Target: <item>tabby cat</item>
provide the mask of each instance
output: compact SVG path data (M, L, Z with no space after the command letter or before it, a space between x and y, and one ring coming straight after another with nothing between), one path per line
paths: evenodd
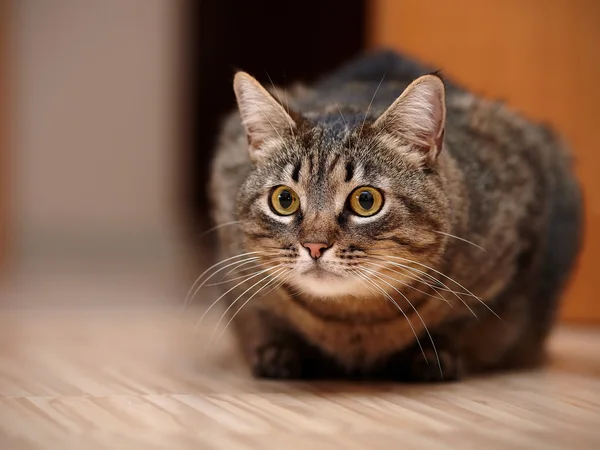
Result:
M227 312L220 325L233 321L241 345L255 376L274 378L362 377L422 382L455 380L468 373L529 367L543 362L545 341L554 322L557 305L579 251L582 233L582 199L567 149L548 127L532 123L499 103L480 98L397 53L383 52L362 57L311 87L297 86L289 90L263 88L250 74L237 72L233 83L239 109L224 124L212 170L210 190L213 218L219 230L222 258L208 277L226 274L231 283L225 285Z

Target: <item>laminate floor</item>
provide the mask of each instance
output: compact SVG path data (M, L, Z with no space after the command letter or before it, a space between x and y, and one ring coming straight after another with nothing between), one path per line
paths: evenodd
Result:
M505 374L444 385L361 384L336 382L292 383L253 380L237 354L230 334L205 351L218 315L210 315L192 336L192 331L205 306L201 305L185 313L183 321L178 309L167 303L133 301L167 294L145 283L138 291L127 282L119 286L111 281L110 289L101 283L66 287L59 283L37 284L35 289L4 288L0 312L0 449L162 449L329 448L333 449L410 448L586 449L600 448L600 329L559 327L551 340L552 361L546 369L536 372ZM49 296L64 299L112 298L109 305L99 302L48 302Z

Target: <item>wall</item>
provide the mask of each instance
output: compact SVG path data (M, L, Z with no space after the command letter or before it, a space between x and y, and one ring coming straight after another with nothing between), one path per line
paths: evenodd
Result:
M579 162L577 169L585 190L587 213L587 236L579 270L564 304L563 319L600 322L600 303L596 298L596 265L600 254L600 158L598 151L597 129L600 123L600 2L593 0L508 0L500 2L484 2L477 0L458 0L451 2L440 0L373 0L371 4L369 40L371 47L387 46L402 50L444 70L447 74L474 90L491 97L507 100L508 104L533 118L550 121L565 135L572 145Z
M11 167L14 192L14 221L16 254L22 264L44 260L52 262L58 258L129 258L160 261L168 254L176 238L174 219L176 143L175 88L177 61L177 2L158 0L52 0L13 0L11 4L13 49L11 67L16 89L11 109L15 126Z

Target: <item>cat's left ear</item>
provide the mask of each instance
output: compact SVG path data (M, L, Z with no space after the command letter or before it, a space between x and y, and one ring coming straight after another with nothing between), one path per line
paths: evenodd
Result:
M445 104L445 89L442 81L437 75L426 75L419 78L409 85L395 102L376 120L373 126L376 130L381 131L396 140L399 148L408 148L409 153L413 156L419 165L431 165L437 158L442 150L443 144L446 111Z
M251 157L255 159L260 158L269 147L270 143L283 140L291 133L296 126L295 122L282 106L255 78L244 72L238 72L234 79L234 89L241 117L249 142Z

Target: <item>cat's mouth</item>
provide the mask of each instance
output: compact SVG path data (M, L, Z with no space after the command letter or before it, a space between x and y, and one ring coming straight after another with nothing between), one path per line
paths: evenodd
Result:
M300 288L302 292L309 294L315 297L326 298L331 298L349 295L362 290L361 284L357 282L356 278L346 271L336 267L336 265L318 264L312 264L312 266L296 270L296 275L290 279L290 283Z
M300 273L301 275L324 280L332 278L344 278L344 276L328 269L322 265L316 264Z
M361 283L357 283L355 278L346 274L342 274L321 268L314 268L298 274L290 279L290 283L299 288L302 292L318 298L333 298L356 294L357 292L362 291Z
M310 256L308 251L300 253L290 278L289 283L300 289L300 291L315 297L322 298L331 298L349 296L363 290L362 284L349 265L346 264L335 257L335 253L329 248L325 253L315 258Z

